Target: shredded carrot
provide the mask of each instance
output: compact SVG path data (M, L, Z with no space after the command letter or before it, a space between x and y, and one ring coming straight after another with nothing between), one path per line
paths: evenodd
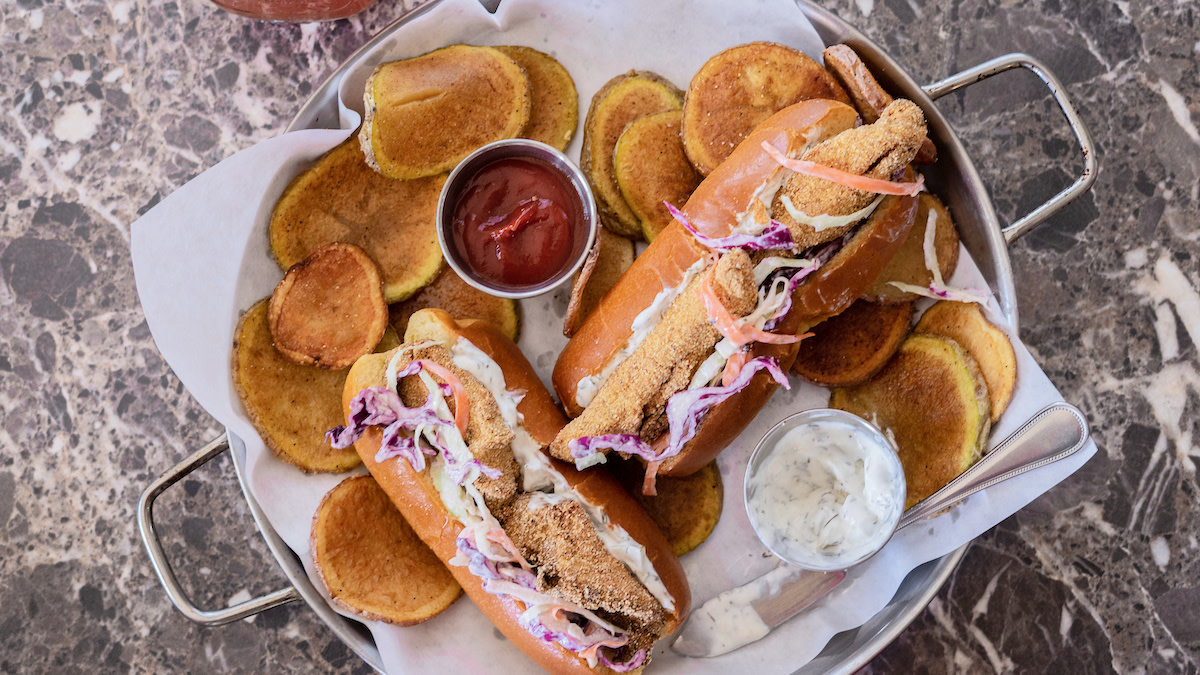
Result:
M450 386L453 392L455 405L455 424L458 429L465 439L467 433L468 423L469 406L467 393L458 378L450 371L438 363L425 359L420 359L418 363L432 374L441 378Z
M798 342L803 338L800 336L765 332L748 324L739 326L740 333L747 338L742 344L747 344L750 342L761 342L771 344L789 344Z
M702 300L709 318L721 334L732 341L740 347L753 342L760 342L772 344L788 344L800 341L799 337L792 335L768 333L732 316L720 301L711 285L713 273L711 269L701 283L697 291Z
M659 460L647 463L642 489L643 495L650 496L656 496L656 481L657 473L663 461Z
M730 356L727 360L722 375L722 386L728 386L735 381L742 368L747 362L750 354L746 351L738 351Z
M721 334L737 342L733 336L737 334L736 319L727 310L716 295L711 285L711 281L716 267L712 267L698 287L698 291L706 310L707 315Z
M800 174L823 179L853 189L876 194L895 195L916 195L924 189L924 177L918 173L917 181L909 182L893 181L866 177L805 160L789 158L765 140L761 146L767 154L782 166Z

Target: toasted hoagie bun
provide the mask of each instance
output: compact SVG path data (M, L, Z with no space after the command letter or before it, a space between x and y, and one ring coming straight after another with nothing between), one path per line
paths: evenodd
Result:
M914 195L878 196L831 182L815 188L812 203L833 205L828 212L811 215L842 221L832 233L787 216L791 241L816 241L811 249L780 252L714 244L714 240L764 231L785 196L793 213L806 206L804 187L814 180L783 166L764 146L790 158L817 157L845 175L863 171L866 181L885 182L897 164L903 170L925 132L921 112L909 101L897 100L875 129L857 128L858 114L852 107L833 100L809 100L785 108L760 125L697 188L672 224L642 253L559 354L551 381L568 416L575 417L549 447L552 455L564 460L581 460L580 443L589 439L637 436L654 450L632 452L650 460L651 472L684 476L704 466L741 432L786 378L763 366L737 389L689 420L695 432L684 441L669 438L659 417L670 417L668 402L684 388L695 389L705 366L680 360L678 345L707 338L709 347L736 329L736 319L753 314L733 311L720 279L732 277L728 258L747 255L756 266L769 256L814 259L808 272L791 286L789 311L769 322L770 337L756 330L737 358L747 363L766 358L785 373L798 350L794 338L811 326L844 310L868 287L902 243L913 222L917 199ZM733 319L714 316L707 299L708 317L692 312L688 332L679 330L680 303L695 303L697 275L707 275L718 299ZM641 401L623 398L661 384L641 380L660 377L663 390ZM705 321L717 327L704 336L697 332ZM658 334L665 330L679 333L675 341ZM878 164L869 160L873 153L882 158Z
M682 568L662 533L639 504L608 473L583 472L543 455L541 448L552 439L566 420L518 347L486 322L455 319L442 310L427 309L416 312L409 321L404 344L388 353L362 357L348 373L343 400L350 429L334 431L335 439L351 431L363 415L365 397L397 395L410 412L423 408L437 412L442 421L418 440L421 471L406 457L382 452L385 424L362 425L355 446L365 465L417 533L446 565L469 597L510 641L546 670L557 673L613 672L604 660L636 666L647 658L654 642L674 631L690 609L690 591ZM625 646L572 649L569 630L606 630ZM460 461L461 484L446 458L455 454ZM467 401L468 418L456 426L460 403ZM453 395L439 395L451 377L456 380ZM485 545L500 556L475 557ZM396 376L396 371L407 366L421 372ZM397 387L389 390L389 367Z

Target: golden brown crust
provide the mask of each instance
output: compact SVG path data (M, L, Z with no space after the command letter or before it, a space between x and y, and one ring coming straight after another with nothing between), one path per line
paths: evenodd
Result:
M470 319L458 320L442 310L425 310L415 315L410 323L411 333L406 331L406 342L439 334L446 340L459 337L465 338L501 365L508 389L527 392L516 408L523 415L525 429L541 444L548 444L567 421L533 368L519 348L487 322Z
M823 53L825 66L843 87L867 124L875 122L884 109L895 99L885 91L866 65L852 48L844 44L838 44L827 48ZM936 145L926 136L922 141L913 162L922 165L931 164L937 160Z
M435 228L436 207L445 174L414 180L398 181L379 174L368 166L358 142L352 137L320 157L313 166L296 176L285 189L272 211L269 232L271 252L284 271L306 258L319 247L330 242L347 242L361 247L380 268L386 300L390 303L406 298L432 280L444 266Z
M684 204L703 178L694 168L685 155L680 130L681 110L669 110L642 117L630 123L619 137L614 154L615 174L622 196L640 222L642 235L647 241L651 241L674 220L664 202L678 207Z
M468 284L450 267L446 265L432 282L404 301L393 303L389 306L389 322L401 336L406 329L409 318L420 309L433 308L441 309L460 319L468 318L488 321L494 325L509 339L517 341L520 334L520 315L519 306L514 300L490 295Z
M777 162L762 151L761 144L765 142L790 155L800 154L804 148L822 141L854 126L858 113L849 105L824 99L801 102L784 108L758 126L742 144L698 186L683 209L688 221L698 230L709 236L720 237L728 234L740 215L746 211L756 191L780 169ZM765 212L756 222L766 226Z
M468 154L485 143L517 136L529 121L531 106L529 81L521 67L509 57L491 47L458 44L441 48L416 57L379 64L368 79L364 94L366 113L359 137L368 164L387 177L398 179L420 178L449 171Z
M1014 393L1017 376L1017 363L1014 349L1007 335L987 318L978 304L949 301L941 301L928 308L919 321L915 330L939 335L953 339L971 354L978 364L987 383L992 423L996 422L1007 407Z
M909 165L925 133L924 115L911 101L901 99L894 102L885 110L876 123L848 130L812 147L803 155L802 159L854 174L886 180ZM835 216L848 215L867 207L878 195L841 185L822 178L796 173L787 180L772 207L771 217L789 227L797 250L803 250L824 242L831 241L853 228L854 224L817 231L810 225L797 222L782 202L786 196L795 208L808 216L829 215Z
M362 249L351 244L331 243L320 247L309 256L289 269L273 291L268 309L268 320L275 346L283 355L297 363L335 370L347 368L359 357L372 351L379 342L387 326L387 309L378 267Z
M889 196L884 198L866 222L857 229L849 240L834 257L799 285L793 295L793 307L791 315L800 320L799 329L804 329L841 312L863 294L903 243L914 223L917 201L916 196Z
M641 224L622 196L614 171L614 153L618 139L628 125L642 116L682 107L683 93L666 79L650 71L630 71L611 79L594 95L585 120L580 166L588 177L595 195L602 224L615 233L632 238L641 238Z
M792 369L794 373L815 384L828 387L856 385L866 380L883 367L910 331L914 307L912 302L882 304L859 299L841 313L822 322L810 329L813 335L802 342Z
M597 372L624 346L634 319L662 289L678 285L688 268L706 254L706 249L677 222L669 225L632 264L560 353L552 374L552 385L569 417L579 416L583 408L576 400L576 388L580 379ZM692 225L705 234L716 237L726 236L756 191L778 168L777 163L762 152L760 145L764 140L779 148L797 149L852 127L857 117L855 110L848 105L830 100L807 100L783 109L761 124L733 155L695 190L682 210Z
M480 476L475 484L493 512L515 499L518 491L517 478L519 469L511 449L514 434L505 423L496 401L482 384L469 373L455 365L448 349L439 343L404 351L396 363L401 369L413 360L421 359L437 363L451 372L467 392L469 413L465 441L472 455L486 466L502 472L499 477ZM416 407L422 405L429 395L428 388L415 374L404 378L398 384L400 396L406 407ZM455 406L454 400L447 400L452 412Z
M591 403L559 433L549 450L552 455L565 461L571 461L570 442L579 438L613 433L626 434L636 433L649 443L667 430L665 412L667 401L674 394L687 388L698 367L712 352L721 335L713 325L698 289L709 281L706 275L697 275L669 307L638 349L619 365ZM739 249L722 256L712 270L713 292L730 313L738 318L752 310L757 299L757 289L753 281L753 270L747 254Z
M571 499L539 504L538 498L527 494L517 499L504 518L506 532L532 566L536 567L538 589L589 607L594 607L603 615L619 615L624 626L632 632L658 634L665 619L666 611L625 565L610 554L581 504ZM603 585L596 585L595 579L604 579Z
M618 281L634 262L636 254L634 242L603 228L598 228L596 241L583 266L574 278L564 322L563 334L567 337L572 337L604 296Z
M747 386L732 395L720 404L711 408L699 424L696 434L684 447L679 454L665 461L659 469L659 474L669 476L688 476L698 471L711 461L743 431L748 423L758 414L780 385L765 371L759 371L751 379ZM798 344L778 345L755 343L750 352L750 358L765 357L774 358L785 373L793 364ZM793 332L786 321L776 332L781 334ZM667 437L664 433L654 445L658 447L666 442Z
M520 136L545 143L565 152L578 126L578 96L574 81L567 69L554 57L531 47L507 45L495 47L522 67L530 82L531 102L529 121Z
M721 335L709 322L702 302L696 291L704 279L698 276L686 287L638 349L619 365L588 406L562 430L549 449L551 455L565 461L571 461L570 442L579 438L613 433L641 435L644 440L653 441L667 428L662 415L666 400L670 395L687 387L695 370L708 357Z
M772 42L753 42L730 48L711 57L691 79L684 104L683 133L687 156L701 173L707 175L717 168L757 126L779 110L804 99L832 99L847 103L851 101L832 76L818 63L798 50Z
M642 491L646 467L635 459L623 460L610 458L606 464L628 492L642 505L654 520L669 542L675 555L682 556L694 550L709 537L719 521L723 505L723 483L720 471L715 461L711 461L698 471L686 477L656 476L656 495L644 495Z
M936 196L924 192L918 195L917 211L914 216L914 224L902 245L864 294L865 297L887 302L901 302L915 300L920 296L893 286L890 282L908 283L920 287L927 287L934 279L926 263L924 251L924 241L930 216L934 216L935 236L935 253L942 279L948 281L956 268L959 254L959 239L957 230L946 208Z
M554 464L566 478L568 483L584 500L594 504L604 504L613 522L619 525L637 541L643 545L650 560L673 599L675 607L664 628L665 633L673 633L688 615L692 606L692 597L682 564L673 552L670 544L654 521L633 496L623 489L619 481L606 471L578 471L568 464L553 459Z
M420 537L446 567L474 604L491 620L498 630L543 668L551 672L563 672L589 675L593 672L585 662L568 654L556 644L534 639L518 622L517 618L524 608L511 597L491 594L484 590L479 579L464 566L453 566L445 563L457 554L456 538L463 527L445 512L436 489L423 475L416 472L405 462L390 461L383 464L375 463L374 456L380 446L381 432L378 428L369 428L355 445L364 464ZM376 386L381 382L373 377L359 381L362 386ZM381 377L386 360L381 360L376 368ZM359 364L373 357L360 358ZM372 363L369 369L376 370Z
M374 479L367 474L345 479L323 497L313 519L310 541L315 571L335 604L364 618L405 626L413 625L432 618L450 606L461 594L461 588L433 553L418 537Z
M907 338L891 361L872 379L860 386L834 389L829 406L851 412L873 421L893 435L903 467L908 490L906 508L918 503L970 467L979 457L990 427L988 396L986 385L975 361L962 347L952 340L935 335L914 333Z
M581 379L598 372L625 345L634 317L644 309L663 288L677 286L689 266L704 255L706 250L678 223L673 223L642 253L576 335L569 341L556 362L552 382L569 415L579 415L583 409L576 400L576 386ZM853 127L857 114L849 105L829 100L809 100L785 108L755 130L727 161L699 186L683 210L692 225L712 237L726 236L755 191L778 166L759 147L764 140L779 148L795 149ZM700 424L697 433L680 454L665 461L658 470L661 475L688 476L704 467L745 428L779 386L766 372L755 373L749 385L709 411ZM792 366L797 346L754 343L749 357L767 356L775 358L784 372ZM793 311L775 332L782 333L797 332L803 327L800 313ZM665 447L667 436L661 433L652 445L657 448ZM889 220L885 225L906 227L903 221ZM820 309L810 298L810 309ZM877 270L866 275L868 283ZM837 281L839 275L825 274ZM890 232L889 226L877 229Z
M826 67L842 86L862 116L864 123L870 124L875 122L881 113L894 98L884 90L852 48L842 43L826 48L823 53L823 59Z
M342 472L358 466L359 459L352 449L334 449L324 442L324 433L344 420L340 400L347 370L335 371L300 365L286 358L273 346L267 320L268 299L264 298L248 309L238 321L232 353L233 383L239 399L253 425L266 445L277 457L307 472Z
M687 269L704 255L701 247L681 225L675 222L660 234L621 277L560 353L552 373L552 384L569 417L577 416L584 408L576 402L576 386L582 378L597 372L624 346L634 319L652 300L656 294L665 288L677 286Z

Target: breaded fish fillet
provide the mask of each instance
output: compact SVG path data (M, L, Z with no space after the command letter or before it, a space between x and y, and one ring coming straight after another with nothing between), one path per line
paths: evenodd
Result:
M503 472L499 478L480 476L475 485L484 497L489 509L494 511L515 498L518 490L519 467L510 446L515 435L505 423L495 399L473 375L455 365L450 352L440 345L432 345L411 350L400 357L401 369L414 359L430 360L445 367L457 377L467 392L469 403L468 427L465 440L472 455L486 466ZM428 394L425 384L414 375L402 379L398 389L405 406L414 407L423 404ZM454 401L450 398L448 402L453 411Z
M801 159L871 178L888 179L910 163L925 138L926 128L923 112L913 103L905 99L897 99L886 108L875 123L847 130L810 148ZM824 179L795 173L786 182L777 195L770 216L789 227L798 251L835 239L853 227L853 223L840 227L816 231L812 226L796 222L782 203L783 196L788 197L795 208L807 215L848 215L869 205L878 195L846 187Z
M538 571L537 584L540 589L598 612L603 616L627 616L643 626L660 626L666 619L664 608L628 568L608 551L584 509L578 502L567 499L547 501L544 496L527 494L519 497L508 511L504 523L505 530L522 554ZM635 630L639 634L654 634L647 630Z
M614 372L582 414L565 426L550 446L550 453L561 460L572 461L568 444L576 438L615 433L639 434L647 442L652 441L666 429L665 406L670 396L686 388L698 367L712 352L721 335L711 323L698 290L705 277L700 274L677 297L640 346ZM750 312L758 300L750 257L743 250L735 249L721 257L714 266L712 285L716 296L733 316L740 317Z

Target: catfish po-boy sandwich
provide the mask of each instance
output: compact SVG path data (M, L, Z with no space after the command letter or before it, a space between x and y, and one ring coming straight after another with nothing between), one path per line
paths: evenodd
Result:
M783 386L804 330L844 310L872 283L912 228L921 181L908 167L925 136L924 116L914 103L899 98L873 124L861 125L856 109L833 100L813 99L789 106L762 123L700 185L663 231L608 293L558 356L552 384L572 419L549 445L552 456L584 468L604 461L605 453L614 451L637 456L647 463L646 492L652 492L655 474L688 475L706 464L740 433L778 387Z
M335 445L354 444L364 463L420 537L448 567L466 593L506 637L546 670L557 673L629 672L645 666L655 642L674 631L690 608L690 592L680 563L647 513L607 473L580 473L571 465L550 458L542 451L566 421L518 347L485 322L453 320L445 311L426 309L411 316L403 344L391 352L362 356L350 370L343 393L348 423L330 433Z

